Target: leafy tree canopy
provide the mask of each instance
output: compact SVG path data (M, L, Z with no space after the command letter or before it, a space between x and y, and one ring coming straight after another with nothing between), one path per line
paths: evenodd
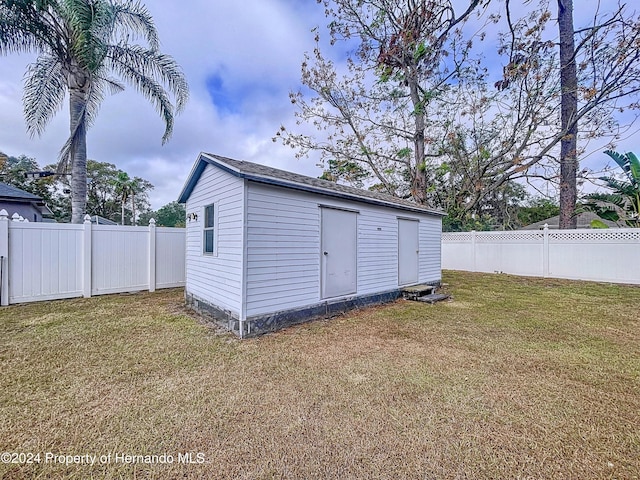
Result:
M185 227L186 211L184 205L175 201L165 205L156 211L149 211L141 215L139 225L148 225L149 219L154 218L157 226L172 227Z
M51 171L55 170L55 165L49 165L41 167L35 159L22 155L15 157L0 154L0 181L17 187L41 197L53 212L56 221L69 222L71 218L70 184L66 174L35 179L26 179L25 172L46 170ZM117 189L117 181L120 175L128 175L111 163L87 160L87 188L88 194L87 213L91 215L98 215L121 224L122 218L122 201ZM149 200L148 195L153 186L150 182L138 177L134 177L136 181L135 208L139 214L143 214L149 210ZM125 219L131 219L132 213L132 206L129 200L125 206Z
M596 213L600 218L614 222L622 226L640 228L640 160L632 151L622 154L607 149L604 153L614 160L622 172L621 177L613 175L599 177L609 191L589 194L584 197L584 207ZM606 224L597 222L594 226L602 228Z

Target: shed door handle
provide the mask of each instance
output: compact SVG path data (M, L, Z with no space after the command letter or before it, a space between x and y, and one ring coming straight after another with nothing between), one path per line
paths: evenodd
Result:
M327 253L329 252L325 251L323 253L325 256L329 254Z

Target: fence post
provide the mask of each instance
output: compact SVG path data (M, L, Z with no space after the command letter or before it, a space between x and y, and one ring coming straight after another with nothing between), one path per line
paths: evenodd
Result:
M548 224L545 224L543 231L543 278L549 277L549 231Z
M472 229L471 234L471 238L472 258L472 272L476 272L476 231Z
M156 222L153 218L149 220L149 292L154 292L156 288Z
M83 295L85 299L91 297L92 291L92 229L91 218L88 214L84 216L83 233L82 263L83 273L82 277L83 285Z
M9 223L8 212L3 208L0 212L0 294L0 305L4 306L9 305L9 284L8 279L9 275L8 266L9 261L8 257L9 251Z

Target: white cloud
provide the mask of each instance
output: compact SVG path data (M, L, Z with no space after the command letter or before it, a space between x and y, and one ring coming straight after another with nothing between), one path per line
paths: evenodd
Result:
M150 104L132 89L106 99L93 129L89 131L88 148L89 158L112 163L133 175L148 179L156 186L150 198L154 209L176 199L198 153L204 151L265 164L313 176L321 174L314 159L296 160L292 149L270 141L282 123L292 127L295 120L287 92L299 89L301 63L304 53L314 48L312 27L326 25L323 8L314 1L284 0L193 0L185 3L168 0L155 0L146 3L158 27L164 53L171 54L182 67L190 85L191 97L185 111L176 118L174 134L169 143L162 147L163 122ZM0 151L13 155L25 154L36 158L41 165L53 163L68 134L68 115L66 104L41 137L32 139L26 134L21 105L22 79L26 65L35 57L11 55L0 60ZM213 79L217 79L220 95L212 100L208 87Z
M184 112L176 118L173 137L165 146L160 145L165 126L149 102L129 87L125 92L107 98L103 104L95 125L88 133L88 156L93 159L112 163L131 174L147 179L156 186L151 195L152 207L156 209L176 199L198 153L204 151L267 164L315 176L321 173L313 161L297 162L293 151L271 141L280 124L293 119L293 110L288 97L289 90L298 88L301 62L304 52L313 48L312 27L325 22L322 10L315 2L294 2L283 0L218 1L196 0L187 4L166 0L146 2L159 30L163 51L173 56L181 66L190 85L191 97ZM35 57L28 55L12 55L0 58L0 151L13 155L25 154L34 157L42 165L54 162L68 134L68 112L66 107L56 116L43 135L32 139L26 134L21 102L23 74L26 66ZM207 88L207 79L219 75L235 107L231 113L214 104Z

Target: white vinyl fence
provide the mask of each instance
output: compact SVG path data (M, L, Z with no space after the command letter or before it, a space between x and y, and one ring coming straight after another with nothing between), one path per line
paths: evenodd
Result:
M157 289L184 286L185 282L185 229L156 227L154 221L147 227L92 225L87 215L83 224L31 223L19 220L16 214L12 221L3 209L0 213L0 304L5 305L17 303L146 290L153 291Z
M568 230L552 230L546 229L537 231L442 233L442 268L447 269L479 272L502 273L526 276L546 277L633 284L640 284L640 229L614 229L592 230L588 229Z

